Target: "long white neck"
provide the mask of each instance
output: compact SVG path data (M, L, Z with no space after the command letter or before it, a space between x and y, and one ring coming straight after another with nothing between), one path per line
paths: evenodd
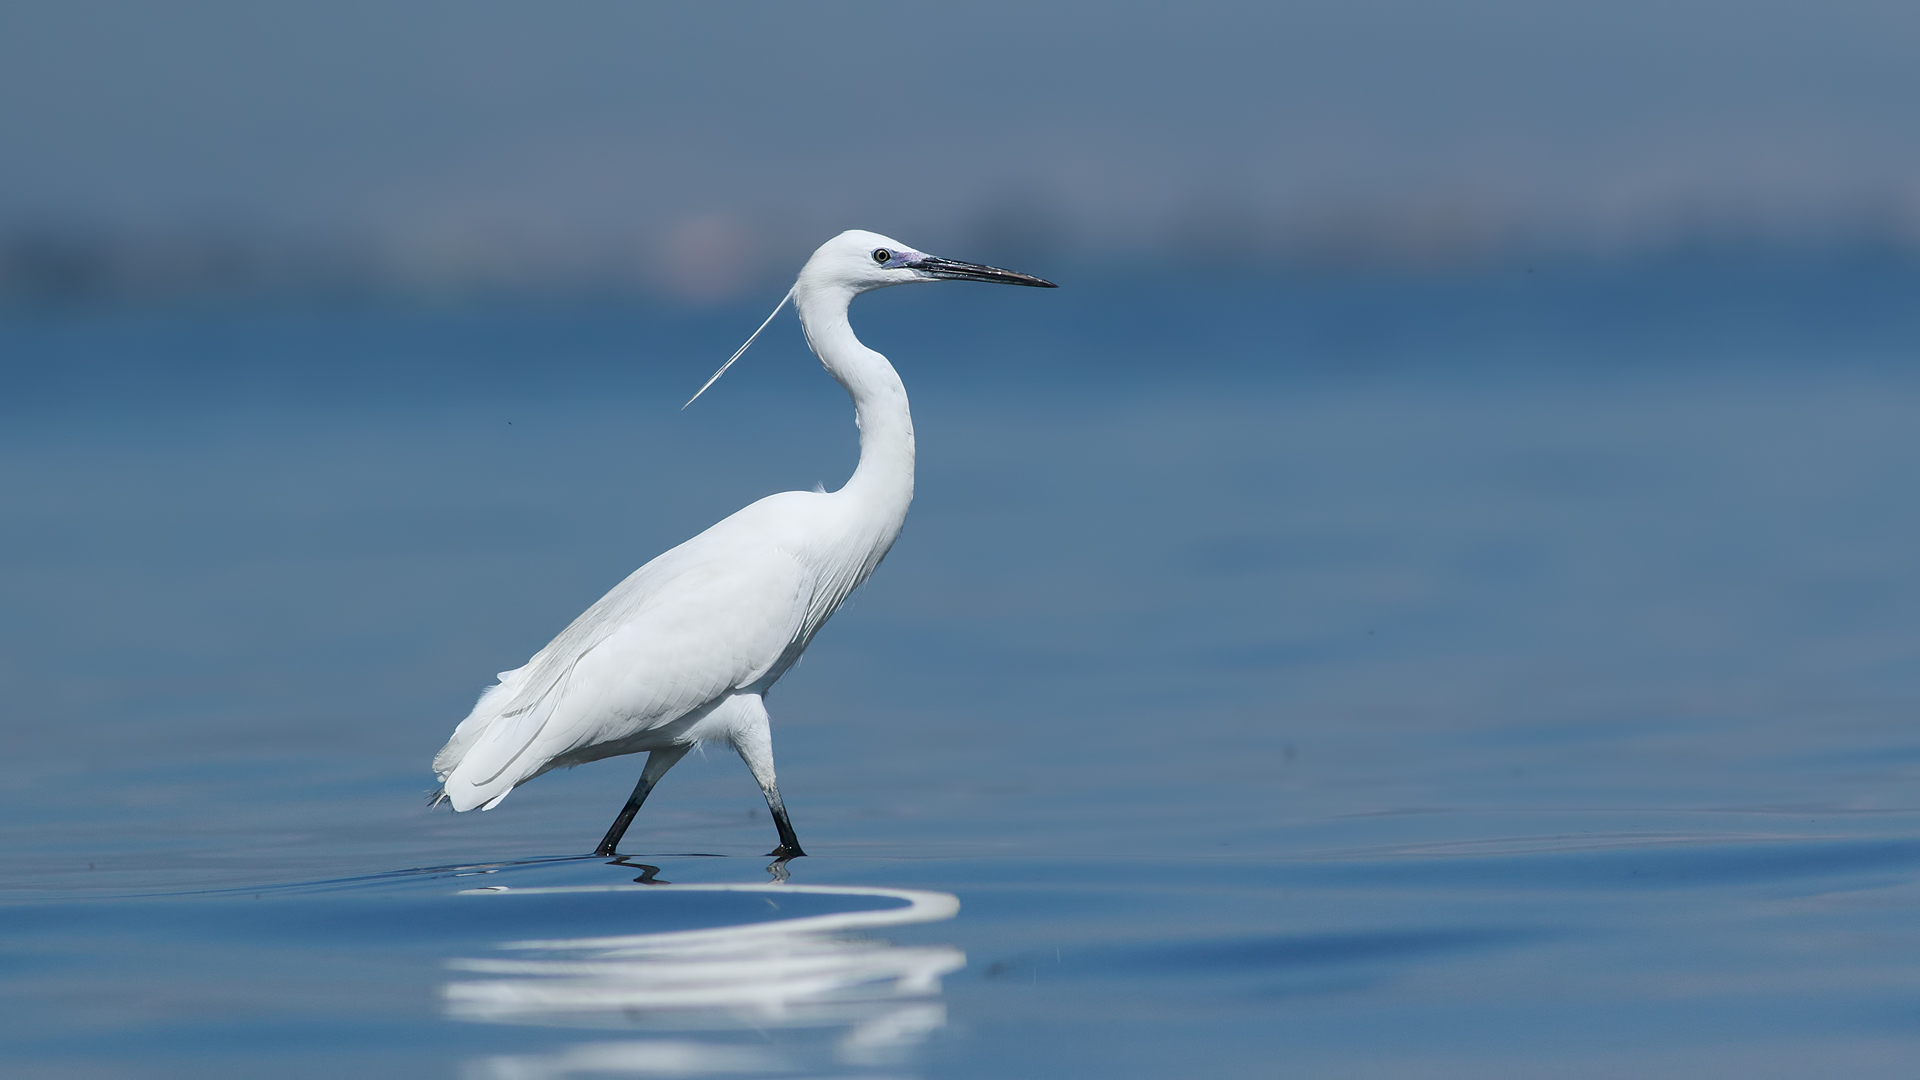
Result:
M867 520L883 533L875 561L898 532L912 498L914 483L915 441L907 395L898 374L884 356L860 343L848 322L848 307L855 293L841 285L814 286L803 280L795 289L795 303L810 347L830 374L844 387L853 401L860 438L860 462L846 485L837 494L854 500Z

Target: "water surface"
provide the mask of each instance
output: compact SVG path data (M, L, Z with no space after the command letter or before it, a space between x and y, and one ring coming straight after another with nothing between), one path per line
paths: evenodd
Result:
M783 789L810 855L769 887L770 824L744 767L723 752L691 756L661 786L614 865L585 857L634 780L632 758L546 776L485 815L425 811L426 762L492 672L515 666L630 568L760 494L843 480L855 453L848 406L786 325L686 414L674 409L758 318L594 303L11 312L0 329L7 398L0 406L0 676L8 695L0 977L9 1076L1145 1076L1485 1077L1909 1075L1920 1057L1915 609L1920 609L1915 271L1883 260L1799 260L1522 268L1452 278L1099 276L1047 295L981 289L899 290L862 300L855 325L897 362L914 398L922 455L918 502L896 551L770 699ZM782 920L850 917L831 933Z

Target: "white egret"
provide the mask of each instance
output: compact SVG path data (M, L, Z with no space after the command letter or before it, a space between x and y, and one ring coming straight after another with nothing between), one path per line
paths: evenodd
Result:
M846 484L835 492L784 492L759 500L644 565L584 612L522 667L500 674L432 762L444 799L457 811L494 808L517 786L550 770L641 751L650 753L637 785L595 852L610 856L657 781L697 743L724 740L739 752L764 794L779 834L778 859L803 855L777 788L765 694L799 657L822 624L885 556L903 524L914 489L915 439L904 385L885 357L858 341L846 316L851 299L868 290L914 282L969 280L1051 288L1052 282L1006 270L929 256L876 233L854 230L835 237L814 252L773 314L792 299L812 351L853 400L860 441L859 463ZM752 336L701 389L702 394L752 344Z

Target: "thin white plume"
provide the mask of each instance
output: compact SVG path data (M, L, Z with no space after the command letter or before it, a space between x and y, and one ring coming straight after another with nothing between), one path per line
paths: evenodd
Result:
M706 382L682 407L683 410L690 405L719 379L748 349L791 298L794 289L790 288L766 319L739 348Z

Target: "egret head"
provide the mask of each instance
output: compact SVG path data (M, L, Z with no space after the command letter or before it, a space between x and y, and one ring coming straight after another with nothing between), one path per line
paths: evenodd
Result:
M883 235L862 230L848 230L821 245L806 263L793 286L763 323L681 408L691 405L733 365L786 304L797 297L804 306L808 295L840 293L841 311L853 295L892 285L943 280L967 280L1055 289L1056 284L1037 277L988 266L945 259L922 253Z
M848 230L820 246L802 270L797 285L799 289L839 287L857 293L897 284L949 280L967 280L1036 287L1054 288L1055 284L1037 277L993 267L930 256L883 235L862 230Z

